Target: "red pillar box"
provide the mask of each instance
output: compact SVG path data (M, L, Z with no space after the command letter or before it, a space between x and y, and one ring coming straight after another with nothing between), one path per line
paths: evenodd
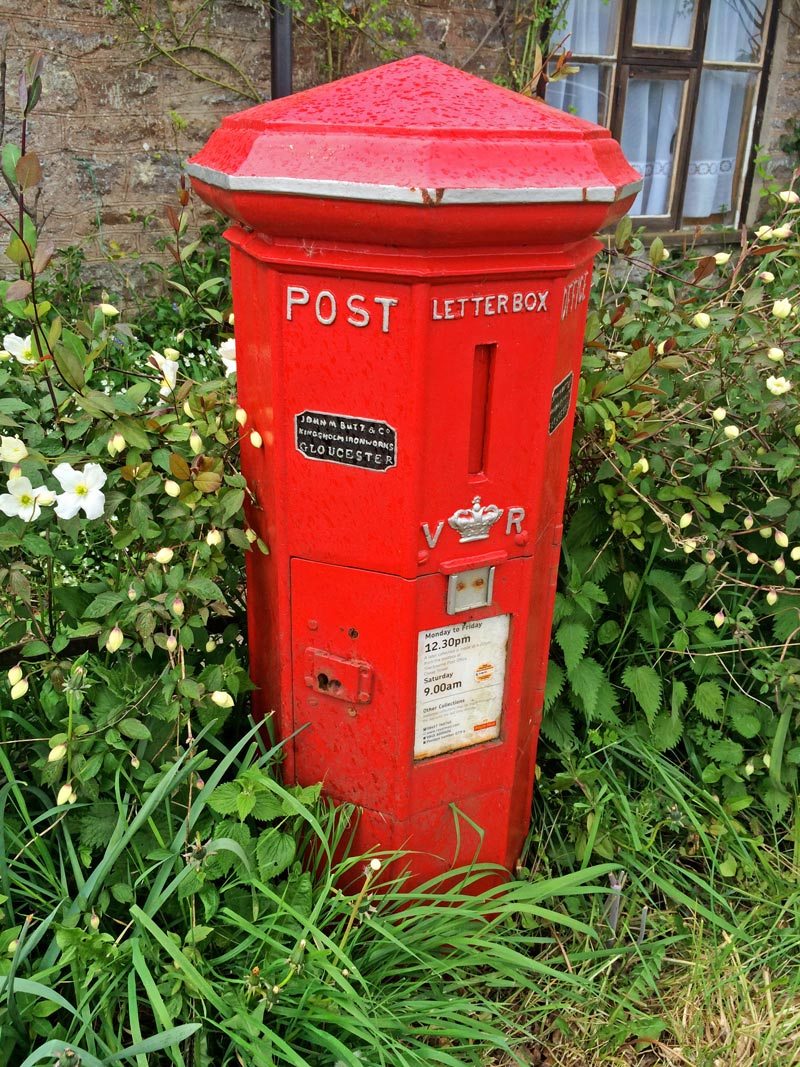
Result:
M275 714L286 745L286 776L303 784L322 780L329 796L362 807L357 846L410 849L417 880L475 859L514 868L527 834L583 331L597 229L625 213L641 184L608 131L424 57L414 57L242 112L227 119L188 166L198 195L238 222L227 233L231 246L240 402L264 443L257 449L243 436L241 464L255 498L246 518L271 549L248 560L249 642L258 711Z

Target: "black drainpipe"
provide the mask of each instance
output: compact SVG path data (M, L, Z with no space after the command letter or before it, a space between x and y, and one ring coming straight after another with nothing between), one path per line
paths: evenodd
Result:
M292 94L292 7L284 0L272 0L270 9L271 53L271 98L275 99Z

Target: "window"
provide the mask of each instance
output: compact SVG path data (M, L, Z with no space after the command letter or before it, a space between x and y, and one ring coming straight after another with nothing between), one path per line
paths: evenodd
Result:
M652 229L674 230L700 223L737 225L740 217L772 5L771 0L566 0L553 40L572 52L578 72L547 85L547 102L612 129L631 164L643 174L644 183L631 211Z

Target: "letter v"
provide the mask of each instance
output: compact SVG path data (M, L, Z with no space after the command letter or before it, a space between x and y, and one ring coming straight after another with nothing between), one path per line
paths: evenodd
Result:
M428 523L423 523L421 527L427 543L431 550L435 548L444 526L444 521L442 520L437 524L435 531L432 536Z

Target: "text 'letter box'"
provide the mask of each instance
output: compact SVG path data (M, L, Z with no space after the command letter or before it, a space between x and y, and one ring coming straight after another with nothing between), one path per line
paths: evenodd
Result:
M249 642L258 711L277 714L290 782L323 782L328 796L362 806L356 845L411 849L415 880L476 859L514 868L528 829L582 340L597 229L627 211L641 183L606 130L427 58L413 57L228 117L188 167L199 196L238 222L227 234L231 243L239 399L249 416L241 446L243 470L254 496L247 519L271 550L248 559ZM249 443L251 429L259 430L264 446Z

